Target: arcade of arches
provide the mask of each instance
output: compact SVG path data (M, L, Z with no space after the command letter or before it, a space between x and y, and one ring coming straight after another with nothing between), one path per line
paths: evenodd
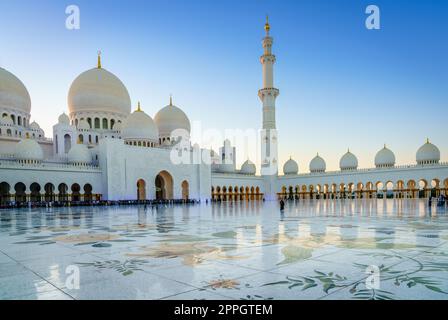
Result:
M19 182L12 186L6 182L0 182L0 204L3 205L12 202L20 203L31 202L88 202L101 200L101 195L93 193L92 185L88 184L82 186L77 183L72 184L69 188L68 184L62 183L57 186L51 183L48 183L42 186L38 183L34 182L27 186L23 183Z
M155 184L156 200L174 200L174 195L173 188L174 186L173 179L170 173L166 171L161 171L156 177L154 182ZM139 179L136 184L137 190L137 200L147 200L146 187L146 181L143 179ZM181 181L182 199L185 200L189 200L189 184L187 180Z
M430 181L423 179L417 181L413 180L406 181L400 180L395 183L391 181L386 183L378 182L357 183L341 184L308 185L284 186L278 194L278 198L297 199L319 199L366 198L420 198L437 197L441 195L448 195L448 178L442 181L438 179L434 179Z
M240 186L242 187L236 186L214 186L211 188L212 200L221 201L240 201L259 200L263 200L263 193L260 192L260 188L252 186L250 187L246 186L246 187Z

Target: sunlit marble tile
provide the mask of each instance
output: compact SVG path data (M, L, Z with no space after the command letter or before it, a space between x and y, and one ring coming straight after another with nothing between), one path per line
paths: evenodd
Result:
M366 266L373 265L381 268L380 279L384 289L378 296L396 299L423 298L448 299L448 260L448 215L446 209L428 210L423 200L334 200L287 202L285 213L281 215L277 203L229 203L187 206L169 206L147 211L137 207L54 208L50 211L35 209L0 211L0 299L9 299L269 299L346 299L371 298L365 288ZM80 289L72 289L67 285L68 269L72 266L80 267Z
M40 278L31 272L26 273L21 273L16 275L12 275L7 277L0 277L0 299L13 299L18 298L22 296L26 296L35 295L36 297L40 294L58 289L46 281Z

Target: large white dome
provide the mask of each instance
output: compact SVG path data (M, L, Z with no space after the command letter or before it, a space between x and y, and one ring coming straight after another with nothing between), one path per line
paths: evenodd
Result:
M317 154L316 157L315 157L311 160L309 168L311 173L315 173L324 172L326 171L326 163L324 159Z
M298 166L297 162L291 158L284 164L283 169L283 171L285 175L290 175L297 174L299 169Z
M122 131L122 138L125 140L149 140L154 142L158 142L159 136L157 128L152 118L140 109L140 104L139 109L130 114L123 124Z
M0 109L4 108L11 109L29 114L31 110L31 101L30 96L26 88L22 82L14 75L8 71L0 67Z
M430 143L429 138L426 143L418 149L416 156L416 160L418 164L434 164L439 162L440 160L440 151L437 146L433 145L435 144Z
M170 99L170 104L158 111L154 118L154 120L158 128L161 137L170 137L175 130L180 129L186 130L189 134L191 129L189 120L186 114L179 108L173 105Z
M349 151L341 158L340 163L340 169L343 170L356 170L358 166L358 160L356 156Z
M126 117L131 111L131 102L128 91L120 79L110 72L100 67L86 71L79 75L73 82L70 88L68 96L68 106L70 114L78 112L100 112L114 113Z
M256 167L254 163L249 160L248 160L244 162L241 168L241 171L239 171L243 174L250 175L255 175L256 171Z
M41 147L35 140L31 139L24 139L17 143L15 147L14 157L18 160L23 160L42 161L44 157L42 148Z
M68 155L68 162L72 164L88 164L92 162L92 157L90 151L89 151L87 146L83 144L76 144L69 150Z
M391 167L395 166L396 159L394 153L384 145L384 148L379 151L378 152L375 157L375 166L378 168Z

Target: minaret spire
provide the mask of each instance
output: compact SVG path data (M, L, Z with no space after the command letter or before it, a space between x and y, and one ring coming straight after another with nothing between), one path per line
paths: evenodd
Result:
M269 17L270 16L266 15L266 20L265 27L264 27L266 32L266 36L269 36L270 26L269 21Z
M101 51L98 51L98 57L97 68L100 69L102 68L101 61Z

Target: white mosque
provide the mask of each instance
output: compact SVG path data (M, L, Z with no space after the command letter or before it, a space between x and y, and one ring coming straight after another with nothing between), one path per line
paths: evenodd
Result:
M275 200L281 197L309 199L366 198L386 197L409 198L436 196L448 192L448 163L440 162L440 150L428 141L417 150L415 164L397 165L394 153L385 146L375 155L375 168L360 169L355 155L349 151L340 159L340 171L328 172L323 158L318 155L309 163L309 173L299 173L299 166L292 158L283 165L283 175L279 175L275 104L279 91L274 86L273 69L276 59L272 52L273 39L268 21L265 26L266 35L262 42L264 51L261 60L263 71L263 87L258 94L263 106L263 124L261 132L261 174L257 175L256 165L248 159L239 170L235 167L236 150L227 139L218 153L191 145L189 140L190 122L186 114L171 102L152 118L142 110L139 103L136 111L131 112L131 100L125 85L113 74L102 67L99 55L97 67L81 73L73 82L68 93L68 114L61 114L53 128L53 138L47 138L37 122L31 122L31 98L24 84L9 71L0 68L0 205L46 201L69 202L170 199L211 199L225 201ZM173 151L184 159L192 159L203 153L210 155L210 161L173 161Z

